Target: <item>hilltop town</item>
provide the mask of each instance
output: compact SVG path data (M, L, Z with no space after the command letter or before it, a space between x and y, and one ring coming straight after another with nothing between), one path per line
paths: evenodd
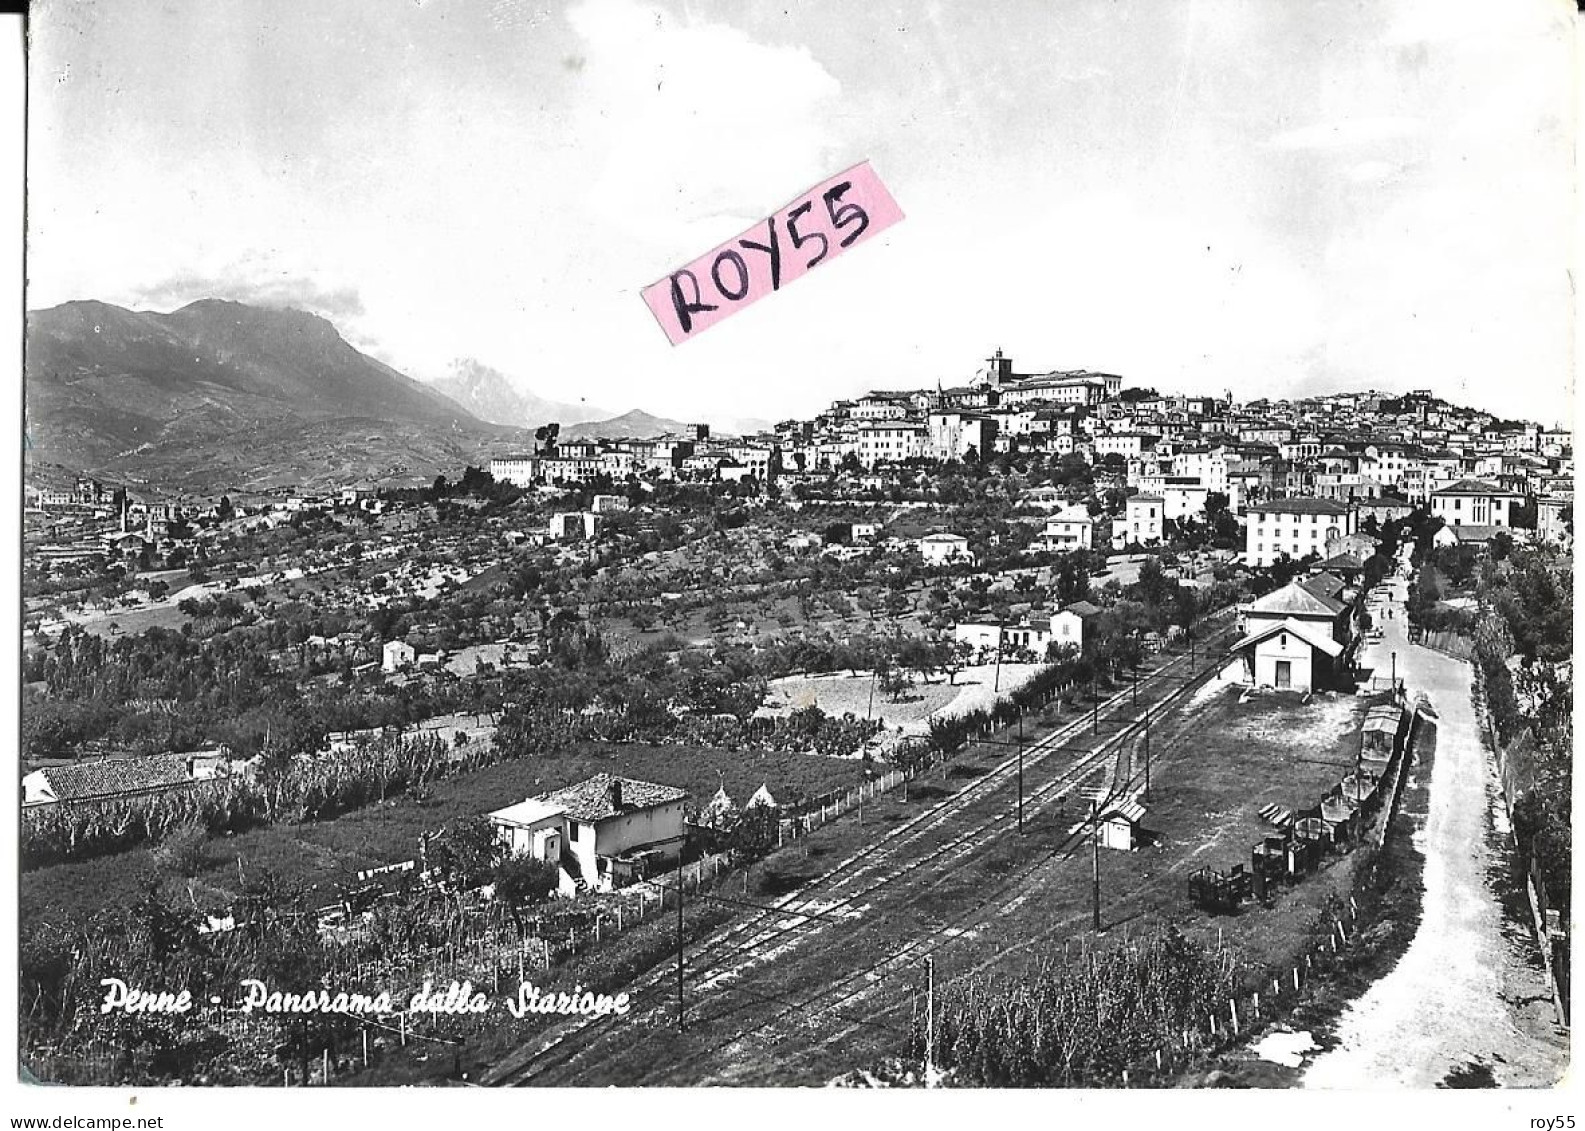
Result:
M41 1011L26 1041L79 1079L176 1078L404 1082L467 1070L497 1082L918 1080L915 1060L965 1083L1009 1083L1001 1070L908 1026L920 952L976 971L941 1008L964 1026L1039 954L1109 951L1126 922L1144 943L1118 962L1162 962L1232 1017L1194 1031L1120 1012L1042 1083L1193 1078L1237 1058L1256 1016L1271 1022L1336 994L1316 924L1339 928L1358 962L1386 962L1409 942L1420 857L1401 829L1437 758L1479 757L1474 721L1432 738L1478 670L1493 733L1526 769L1509 797L1547 904L1536 911L1549 966L1566 970L1567 756L1561 739L1571 642L1563 615L1572 544L1572 434L1452 405L1426 391L1249 401L1161 392L1088 370L1020 374L999 349L962 384L869 393L759 434L577 438L551 422L422 486L351 473L346 483L199 495L45 467L29 477L24 536L23 902ZM209 948L191 976L217 986L286 946L299 968L398 983L438 960L475 985L565 972L606 993L628 986L657 1036L595 1027L561 1050L480 1019L459 1033L456 1065L416 1058L401 1009L359 1064L342 1055L360 1020L287 1031L217 1010L204 1016L213 1043L178 1054L133 1041L130 1061L72 1033L71 1012L92 994L47 958L64 942L43 924L94 924L93 954L143 936L151 915L176 916ZM777 1007L730 1008L745 971L775 1000L797 998L831 1027L819 1040ZM720 1064L691 1054L701 1041L750 1038L777 1053ZM683 948L688 969L681 1005L658 991ZM866 995L891 1034L853 1020L850 995ZM672 1008L693 1042L659 1047ZM145 980L157 980L171 956L138 951Z

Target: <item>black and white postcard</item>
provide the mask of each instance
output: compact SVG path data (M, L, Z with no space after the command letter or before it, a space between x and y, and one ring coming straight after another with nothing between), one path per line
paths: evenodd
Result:
M1559 0L806 2L660 0L40 0L27 16L25 340L19 523L16 1016L18 1126L87 1127L90 1112L158 1120L174 1090L257 1088L262 1112L304 1089L447 1090L466 1119L474 1088L814 1088L840 1112L874 1091L1083 1090L1109 1106L1205 1089L1258 1089L1266 1119L1317 1127L1358 1090L1417 1096L1453 1124L1568 1129L1570 1051L1577 11ZM1504 1106L1432 1093L1500 1089Z

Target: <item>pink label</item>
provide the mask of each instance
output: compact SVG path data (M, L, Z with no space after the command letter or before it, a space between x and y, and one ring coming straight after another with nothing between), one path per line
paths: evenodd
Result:
M644 299L673 345L686 340L877 234L903 218L900 208L866 161L818 184L763 221L643 290Z

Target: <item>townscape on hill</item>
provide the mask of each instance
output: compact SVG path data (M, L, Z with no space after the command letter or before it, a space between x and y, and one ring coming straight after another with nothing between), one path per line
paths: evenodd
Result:
M1197 1083L1250 1069L1241 1052L1264 1025L1324 1008L1353 964L1390 963L1414 934L1423 854L1406 832L1437 759L1479 758L1470 689L1514 772L1503 782L1534 886L1547 979L1567 986L1572 434L1449 404L1425 390L1250 401L1163 393L1089 370L1019 374L999 349L964 384L863 395L755 435L717 436L703 423L658 436L581 438L551 422L420 486L353 471L342 484L198 492L55 468L29 475L25 514L22 796L24 1050L45 1077L100 1082L821 1082L1112 1085L1140 1079ZM111 958L126 977L223 996L258 967L284 972L282 989L464 981L493 988L530 976L611 993L628 986L647 1028L582 1017L577 1042L488 1018L441 1019L402 996L382 1009L262 1019L217 1006L181 1030L126 1017L88 1027ZM929 1024L919 1021L920 959L953 978ZM1536 1073L1558 1049L1556 1032L1529 1016ZM1012 1001L1041 1011L1041 1026L1009 1022ZM704 1053L729 1041L743 1052L729 1063Z

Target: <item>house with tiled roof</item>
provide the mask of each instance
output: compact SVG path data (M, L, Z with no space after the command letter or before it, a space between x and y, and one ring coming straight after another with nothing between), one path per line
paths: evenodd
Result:
M61 803L80 803L108 801L184 788L213 779L220 773L225 760L219 751L199 751L132 757L108 758L40 768L23 776L22 783L23 807Z
M1529 540L1530 532L1526 530L1519 530L1506 526L1486 524L1466 524L1462 525L1445 525L1438 529L1433 537L1433 544L1438 547L1457 545L1485 546L1500 534L1507 535L1515 541L1522 543Z
M1513 511L1523 503L1523 496L1489 482L1473 479L1462 479L1443 488L1432 492L1430 498L1432 516L1443 519L1448 526L1485 526L1512 527Z
M487 815L500 838L514 854L531 856L558 864L562 871L561 892L569 895L582 890L608 890L660 870L677 860L684 846L684 812L689 796L684 789L602 773L570 786L537 796Z
M1240 623L1244 635L1233 647L1245 681L1259 687L1306 691L1349 685L1348 660L1352 644L1352 605L1346 585L1334 575L1324 573L1305 580L1295 580L1240 609Z

